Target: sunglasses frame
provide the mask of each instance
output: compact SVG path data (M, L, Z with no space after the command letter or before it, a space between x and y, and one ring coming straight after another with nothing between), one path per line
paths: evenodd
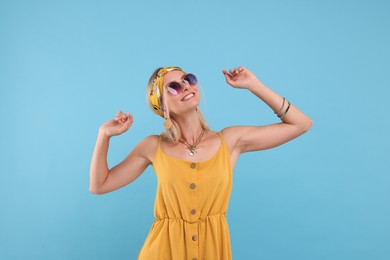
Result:
M170 83L166 85L169 94L174 95L178 95L182 92L183 88L182 84L179 82L175 81L171 81ZM188 73L183 77L184 78L180 81L191 86L195 86L197 83L197 78L194 74L190 73ZM188 80L188 76L192 77L192 79L190 80ZM173 83L175 87L171 87L171 86ZM176 87L180 86L179 87L179 88Z

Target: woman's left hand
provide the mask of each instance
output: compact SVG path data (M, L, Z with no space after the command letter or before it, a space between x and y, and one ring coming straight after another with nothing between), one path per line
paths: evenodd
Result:
M239 67L234 69L230 69L228 73L225 68L222 71L226 79L226 82L230 85L235 88L240 88L249 89L255 85L258 80L254 74L253 73L242 66Z

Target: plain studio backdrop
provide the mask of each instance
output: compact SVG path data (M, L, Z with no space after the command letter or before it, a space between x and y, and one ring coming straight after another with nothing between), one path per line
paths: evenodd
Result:
M390 216L389 137L390 5L388 1L242 1L0 1L0 107L1 111L0 146L1 173L0 186L0 259L135 259L151 227L157 179L151 166L130 185L105 195L94 195L89 192L89 168L99 126L116 115L118 109L134 114L134 124L127 133L111 138L108 157L109 168L121 162L140 140L151 134L158 134L163 130L162 119L150 112L145 100L146 85L150 75L159 66L175 65L197 75L204 92L201 108L212 129L217 131L231 125L262 125L280 122L269 107L248 91L235 89L227 85L220 70L242 65L253 71L263 83L291 102L313 119L314 125L306 134L280 147L241 155L234 173L233 186L227 217L231 236L233 259L300 260L390 259Z

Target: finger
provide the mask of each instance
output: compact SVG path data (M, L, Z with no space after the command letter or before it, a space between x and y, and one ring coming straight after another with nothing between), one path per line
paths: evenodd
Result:
M123 125L124 127L129 128L133 123L133 118L131 114L129 112L128 115L128 119Z
M127 120L127 115L125 114L121 111L119 111L116 117L117 121L119 121L123 123L124 122Z
M231 74L225 73L224 75L227 83L230 85L232 85L234 83L232 79L233 76L229 75Z
M223 69L224 74L228 75L229 76L231 77L234 76L230 74L230 71L228 71L225 69Z
M133 121L133 117L129 112L127 115L128 121L132 123Z
M115 116L115 120L119 120L122 112L121 111L120 109Z
M224 68L223 67L222 71L225 77L226 76L231 76L228 71Z
M130 126L131 126L132 122L131 120L128 120L122 124L121 127L125 127L126 128Z
M121 117L117 119L117 121L123 124L124 123L128 120L127 119L126 117Z
M117 113L118 116L122 116L125 115L120 109Z
M232 69L229 70L230 74L234 76L235 75L235 71Z
M232 76L224 69L223 68L223 73L226 79L226 80L230 80Z
M125 119L124 124L132 123L133 122L133 118L131 114L129 113L127 113L126 117L126 121Z
M227 74L224 74L226 81L227 82L229 83L230 79L231 76Z

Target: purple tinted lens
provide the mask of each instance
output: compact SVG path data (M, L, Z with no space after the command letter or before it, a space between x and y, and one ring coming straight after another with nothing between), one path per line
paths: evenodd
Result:
M168 88L167 86L169 92L174 95L176 95L180 93L181 91L181 87L180 83L176 82L171 82L168 86Z
M195 75L190 73L188 75L187 73L184 79L185 80L192 86L196 85L197 83L197 79Z

